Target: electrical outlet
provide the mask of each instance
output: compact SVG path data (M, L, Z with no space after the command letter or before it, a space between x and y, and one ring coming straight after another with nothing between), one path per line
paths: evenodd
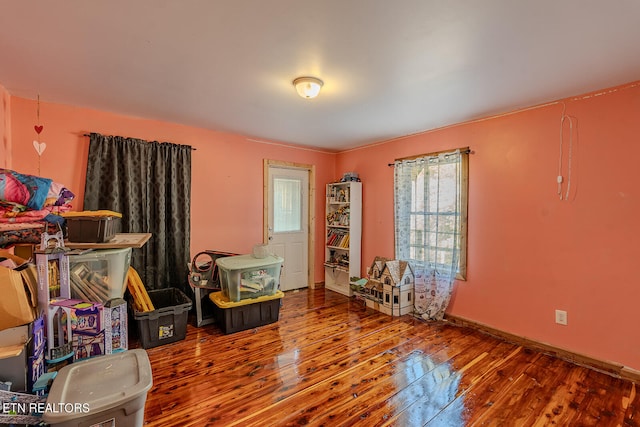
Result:
M566 325L568 324L567 316L567 312L563 310L555 310L555 320L557 324Z

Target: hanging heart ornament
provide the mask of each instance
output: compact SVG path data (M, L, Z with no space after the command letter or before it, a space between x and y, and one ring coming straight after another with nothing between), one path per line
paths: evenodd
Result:
M47 145L46 144L45 142L39 142L35 140L33 141L33 145L38 155L42 155L42 154L45 150Z
M35 124L34 129L38 135L39 134L41 133L43 129L43 125L36 125Z

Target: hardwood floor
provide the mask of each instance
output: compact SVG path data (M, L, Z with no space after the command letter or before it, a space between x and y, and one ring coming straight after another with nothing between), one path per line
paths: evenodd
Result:
M145 423L149 426L266 426L289 425L344 426L545 426L640 426L640 397L635 384L508 343L469 328L423 322L408 316L393 318L363 307L362 303L324 289L285 293L278 323L224 336L214 324L198 328L189 325L186 340L148 350L152 366L154 385L148 394L145 411Z

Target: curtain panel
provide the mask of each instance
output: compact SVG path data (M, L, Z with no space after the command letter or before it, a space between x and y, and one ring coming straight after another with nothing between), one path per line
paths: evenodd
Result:
M427 320L441 320L449 303L457 270L460 244L461 186L461 152L457 150L453 152L395 162L394 185L395 253L396 258L409 261L414 266L415 282L414 314Z
M88 158L84 203L84 208L88 210L105 209L123 213L119 232L141 233L146 232L153 234L151 238L141 249L132 249L132 265L138 272L147 289L159 289L173 287L187 291L188 263L190 259L190 208L191 186L191 147L167 143L91 133Z

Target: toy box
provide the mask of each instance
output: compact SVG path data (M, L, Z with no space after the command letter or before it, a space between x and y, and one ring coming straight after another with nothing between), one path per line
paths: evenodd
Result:
M102 304L94 302L89 302L73 299L63 299L59 300L50 300L50 306L66 307L66 313L71 316L71 327L73 332L80 332L88 334L97 334L102 331L104 322L103 317L103 308Z
M232 302L237 302L243 299L251 299L263 296L274 295L279 288L280 272L284 259L273 254L263 258L256 258L251 255L240 255L220 258L216 262L219 269L221 286L223 295Z
M46 336L47 342L45 354L45 358L48 363L56 364L73 356L72 339L72 323L71 308L61 305L52 304L47 307L45 312L46 326ZM58 301L67 301L63 299ZM53 300L54 303L59 300Z
M80 332L73 333L73 339L72 343L73 351L73 360L76 361L86 359L91 357L100 356L105 354L105 347L104 330L97 334L84 334Z
M45 366L44 351L46 346L45 343L45 334L44 317L40 317L32 323L31 334L31 339L29 347L28 374L28 379L27 390L42 396L43 392L36 392L33 387L36 382L45 372Z
M33 355L38 355L44 352L45 346L45 334L44 317L41 316L34 321L32 325L32 329L31 336L32 336L30 353Z
M69 275L69 261L64 251L60 251L51 253L36 252L36 258L38 289L38 309L41 311L47 311L50 299L61 298L68 299L71 297Z
M30 356L28 359L28 379L27 390L31 393L35 393L39 395L43 395L44 391L38 391L34 389L34 386L40 377L45 374L45 367L44 352L42 352L36 356Z
M127 302L123 299L114 299L107 302L104 307L104 321L105 343L105 354L110 354L123 351L128 349L127 314Z

